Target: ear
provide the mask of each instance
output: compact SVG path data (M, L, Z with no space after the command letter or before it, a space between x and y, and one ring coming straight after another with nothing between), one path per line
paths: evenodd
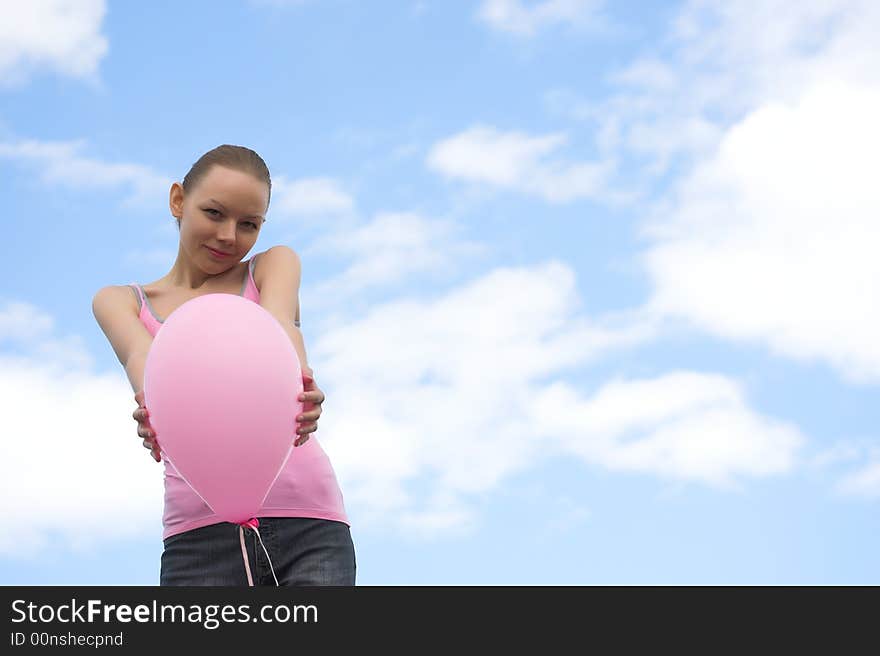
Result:
M179 220L182 219L183 210L184 190L181 184L175 181L171 186L169 194L169 205L172 215Z

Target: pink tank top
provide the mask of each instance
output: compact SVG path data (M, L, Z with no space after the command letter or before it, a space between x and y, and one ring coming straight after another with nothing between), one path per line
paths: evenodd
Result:
M289 459L270 490L257 517L301 517L334 520L349 524L344 508L343 497L330 461L312 432L310 439L303 445L296 447L296 456ZM163 540L173 535L222 521L182 478L167 459L162 459L165 464L164 487ZM139 300L139 318L154 338L164 321L158 318L141 286L136 283L130 283ZM253 278L255 256L249 260L248 272L239 295L259 303L260 293Z

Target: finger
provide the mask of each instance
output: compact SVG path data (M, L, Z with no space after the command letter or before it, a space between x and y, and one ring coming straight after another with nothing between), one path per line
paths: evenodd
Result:
M142 443L144 447L151 451L151 455L156 459L160 454L161 448L158 443L154 437L150 438L144 439Z
M296 447L300 446L306 442L307 442L310 436L306 435L299 438L294 442L294 446Z
M304 412L297 417L297 423L309 422L316 421L320 418L321 414L321 408L315 409Z
M306 424L302 424L296 431L298 434L303 435L313 432L317 430L317 423L308 423Z

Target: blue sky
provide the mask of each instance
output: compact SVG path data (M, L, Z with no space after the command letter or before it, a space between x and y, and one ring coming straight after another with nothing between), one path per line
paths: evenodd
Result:
M177 231L168 208L168 190L202 153L222 143L247 145L266 160L274 183L268 220L252 253L285 243L303 258L302 327L311 366L327 398L317 437L333 462L352 524L360 584L855 584L880 582L880 464L877 330L880 325L876 160L880 142L880 54L873 45L880 14L875 2L604 2L587 0L362 3L345 0L127 3L85 1L0 3L0 182L6 230L0 294L0 413L4 418L0 584L157 584L161 549L162 473L137 439L132 389L91 312L91 298L103 285L152 282L169 271L177 252Z

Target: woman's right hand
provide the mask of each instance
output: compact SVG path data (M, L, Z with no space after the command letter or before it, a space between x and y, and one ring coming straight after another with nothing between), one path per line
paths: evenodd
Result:
M160 448L156 440L155 434L149 422L149 415L144 403L144 393L142 389L134 396L139 407L133 412L133 417L138 423L137 433L143 440L143 446L151 451L151 455L156 462L161 462Z

